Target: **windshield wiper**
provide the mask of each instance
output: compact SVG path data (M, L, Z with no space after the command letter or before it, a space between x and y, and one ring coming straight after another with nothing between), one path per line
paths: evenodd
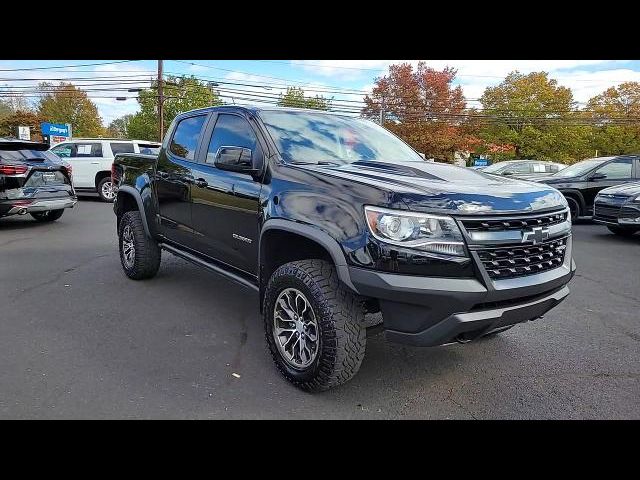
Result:
M340 164L335 162L327 161L309 162L297 161L293 161L295 162L290 162L291 164L298 165L326 165L339 166Z

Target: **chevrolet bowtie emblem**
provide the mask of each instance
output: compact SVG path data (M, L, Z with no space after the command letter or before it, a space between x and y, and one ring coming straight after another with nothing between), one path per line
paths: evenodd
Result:
M534 227L528 231L524 231L522 237L522 243L532 241L533 245L540 243L549 238L549 229L545 227Z

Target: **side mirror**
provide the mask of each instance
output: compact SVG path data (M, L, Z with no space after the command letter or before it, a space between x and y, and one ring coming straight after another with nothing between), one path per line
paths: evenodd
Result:
M254 174L258 171L253 164L253 153L251 149L241 147L229 146L221 146L216 153L215 164L219 169L249 174Z
M602 173L596 173L589 177L589 181L593 181L600 180L607 178L607 175Z

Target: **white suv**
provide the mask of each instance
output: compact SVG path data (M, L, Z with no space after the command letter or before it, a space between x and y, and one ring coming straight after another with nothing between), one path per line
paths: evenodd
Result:
M97 192L100 198L106 202L113 202L115 195L111 179L111 168L115 154L120 153L139 153L157 155L161 144L156 142L151 142L139 140L109 139L103 138L75 138L53 146L50 151L69 162L72 166L73 186L78 193L85 192Z

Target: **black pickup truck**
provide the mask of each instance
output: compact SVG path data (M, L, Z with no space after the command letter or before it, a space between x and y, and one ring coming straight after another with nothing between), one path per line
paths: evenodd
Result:
M570 215L564 196L552 187L490 175L468 169L424 161L418 153L388 131L367 120L310 110L225 106L196 110L178 115L169 128L158 156L118 154L111 173L117 190L115 205L121 262L127 276L134 279L152 278L159 269L162 249L215 272L259 293L266 339L277 367L290 382L307 391L323 390L346 382L358 371L364 356L366 340L364 314L381 311L387 340L419 346L433 346L468 341L505 330L516 324L541 317L569 294L567 284L574 274Z

